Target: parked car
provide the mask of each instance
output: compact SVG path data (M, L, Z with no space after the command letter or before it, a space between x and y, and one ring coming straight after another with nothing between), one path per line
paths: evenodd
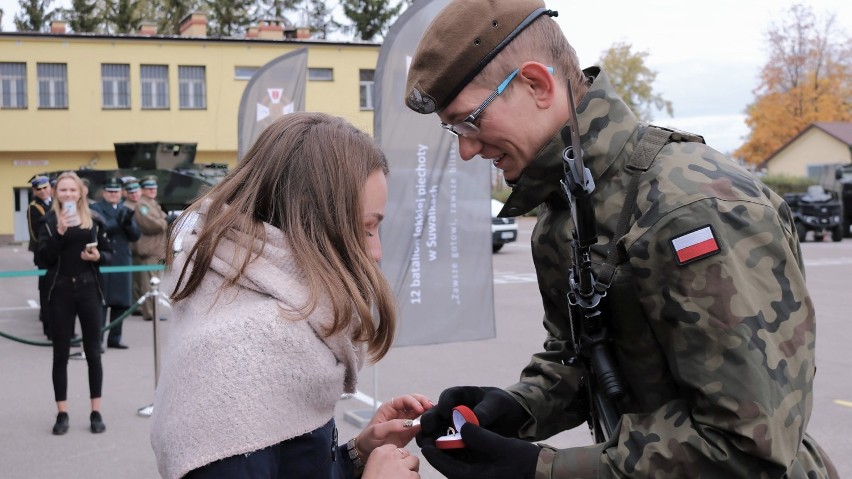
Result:
M518 227L514 217L502 218L497 216L505 204L492 198L491 203L491 209L492 249L493 253L497 252L507 243L512 242L517 240L518 232Z
M790 207L793 213L795 225L800 242L805 242L808 231L813 231L813 241L823 241L825 236L830 235L833 241L838 242L842 240L844 233L841 218L841 205L834 195L828 193L819 185L809 186L806 193L784 193L784 199Z

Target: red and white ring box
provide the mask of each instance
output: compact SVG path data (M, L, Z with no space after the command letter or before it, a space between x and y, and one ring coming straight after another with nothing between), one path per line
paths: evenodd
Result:
M472 410L466 406L461 405L453 408L452 418L455 428L454 432L436 439L436 447L439 449L458 449L466 447L462 439L460 431L463 425L468 422L478 426L479 422Z

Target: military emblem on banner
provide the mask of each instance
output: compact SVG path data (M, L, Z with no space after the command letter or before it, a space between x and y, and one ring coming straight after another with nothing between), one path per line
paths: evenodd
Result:
M261 102L257 103L256 114L256 121L260 122L265 119L270 117L273 119L294 111L294 103L292 102L282 104L284 88L266 88L267 94Z

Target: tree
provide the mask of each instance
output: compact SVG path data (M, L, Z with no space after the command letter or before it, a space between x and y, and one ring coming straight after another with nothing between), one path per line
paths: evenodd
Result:
M746 142L733 154L751 163L761 163L812 122L852 121L852 41L836 28L833 13L820 22L809 6L798 4L792 6L781 23L771 25L768 32L769 60L761 71L755 102L748 106L746 123L751 130Z
M314 38L326 39L329 34L341 29L342 25L333 19L332 15L332 11L324 0L304 0L302 7L306 21L305 25L296 25L299 26L307 26Z
M103 13L99 7L99 2L96 0L72 0L71 9L66 9L62 10L63 18L66 18L72 31L80 33L85 32L91 33L100 30L103 24Z
M246 26L253 22L253 19L249 12L253 4L253 0L208 0L207 7L210 13L210 34L227 37L244 32Z
M17 31L45 31L49 28L49 23L55 15L56 11L48 9L53 0L19 0L19 4L21 11L14 16L14 21Z
M378 35L383 35L386 30L390 25L393 19L397 17L406 1L398 2L395 6L390 6L390 0L341 0L345 16L353 23L345 29L349 31L354 31L359 39L365 41L370 41Z
M632 45L618 41L602 54L599 63L609 76L613 86L616 91L635 114L643 121L651 121L653 118L652 114L654 110L665 110L668 115L672 117L673 111L672 103L666 100L659 94L654 92L653 86L657 73L646 66L645 61L650 54L646 51L632 53Z
M142 15L139 3L134 0L107 0L105 18L107 30L111 33L131 33L137 30L142 20Z
M180 33L180 22L192 11L197 7L199 2L196 0L153 0L151 3L154 7L152 12L145 12L153 15L150 19L157 23L157 31L162 34L169 35L171 34L176 35Z

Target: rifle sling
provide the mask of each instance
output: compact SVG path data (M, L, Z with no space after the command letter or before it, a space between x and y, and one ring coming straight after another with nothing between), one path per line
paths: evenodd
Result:
M668 141L673 132L669 130L649 125L642 134L625 167L626 171L631 175L624 202L616 229L612 237L605 262L602 266L595 287L598 293L603 294L610 286L615 274L618 265L622 260L622 256L619 252L617 245L619 240L625 233L629 224L635 206L641 174L649 169L655 158Z

